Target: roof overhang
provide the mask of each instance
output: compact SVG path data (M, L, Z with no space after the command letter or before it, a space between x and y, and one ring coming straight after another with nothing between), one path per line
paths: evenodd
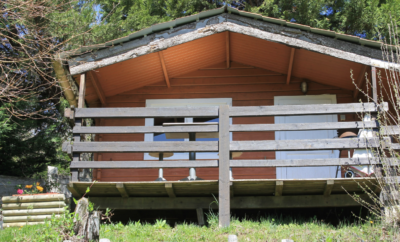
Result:
M96 51L69 58L70 74L75 75L138 57L156 52L215 34L227 31L238 33L273 42L286 45L295 48L299 48L346 60L365 65L383 68L388 68L389 64L382 60L383 56L380 49L364 46L358 37L353 37L357 39L357 43L347 42L351 40L352 36L337 37L341 35L331 31L309 28L311 27L286 22L285 26L279 24L279 19L277 23L268 22L241 16L229 13L224 13L199 20L166 30L154 33L137 39L122 43L117 46L104 47ZM318 31L332 32L331 38L325 32L322 36ZM374 42L376 46L378 42Z

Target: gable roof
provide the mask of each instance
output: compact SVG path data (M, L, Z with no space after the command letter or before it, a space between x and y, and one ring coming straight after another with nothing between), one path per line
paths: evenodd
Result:
M379 42L362 39L358 37L341 34L326 30L313 28L306 26L239 10L225 6L221 8L202 12L198 14L155 25L134 33L129 36L97 45L84 47L71 51L62 53L60 58L68 58L71 74L74 75L110 65L162 50L191 41L218 33L229 31L246 35L296 48L300 48L346 60L366 65L384 67L388 64L383 61Z

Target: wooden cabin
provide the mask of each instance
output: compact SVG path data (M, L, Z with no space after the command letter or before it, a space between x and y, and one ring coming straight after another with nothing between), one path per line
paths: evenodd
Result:
M72 93L70 85L79 85L79 92L69 101L74 107L65 113L75 122L73 143L65 144L64 149L72 155L70 191L77 197L82 196L90 182L77 174L85 169L92 169L91 179L96 181L90 192L90 197L100 208L131 209L197 209L200 224L204 222L202 210L209 208L215 196L219 198L220 225L229 225L229 210L237 208L334 207L359 205L344 191L362 194L362 190L354 180L344 178L344 165L374 165L374 159L353 159L348 151L376 143L357 138L339 139L340 132L360 129L359 114L363 112L376 112L387 109L387 104L368 103L360 104L361 95L359 89L366 91L365 72L374 84L375 73L385 67L379 43L351 36L223 7L153 26L117 40L64 53L61 58L68 61L67 75L72 77L72 83L63 84L66 92ZM95 134L95 142L82 142L80 134ZM80 153L94 153L94 162L80 160ZM94 118L94 126L83 126L81 121L86 118ZM377 128L375 122L369 122L366 128Z

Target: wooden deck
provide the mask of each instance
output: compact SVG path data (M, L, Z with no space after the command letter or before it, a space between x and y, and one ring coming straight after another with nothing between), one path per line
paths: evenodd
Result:
M75 197L81 197L92 183L79 181L79 172L83 169L130 169L159 168L160 180L163 176L162 168L181 168L210 167L219 168L218 180L195 181L196 175L191 173L190 177L192 181L116 182L97 182L92 186L88 195L98 208L125 209L195 209L201 214L200 210L212 207L219 209L219 224L224 227L229 225L231 209L296 208L337 207L360 206L349 194L358 194L365 201L369 199L360 185L364 183L376 192L375 180L366 178L350 179L290 179L286 180L266 179L231 180L231 168L252 167L290 167L360 165L380 166L381 161L375 157L365 158L345 158L282 160L271 159L255 160L235 160L232 152L257 152L324 150L374 149L379 147L390 148L392 144L389 137L380 138L376 136L371 138L359 137L344 139L333 138L325 139L263 140L230 140L230 132L256 132L290 130L336 130L343 127L350 128L365 129L364 123L355 122L325 123L263 124L230 124L230 118L238 117L282 116L363 113L376 113L389 110L386 102L379 105L372 103L352 103L350 104L328 104L231 107L224 105L217 107L125 108L81 108L67 110L67 115L74 120L74 142L65 144L62 149L70 154L73 159L70 166L72 183L68 187ZM151 127L146 126L126 127L103 126L93 127L82 127L82 118L155 118L197 117L218 118L218 129L212 125L186 125ZM160 141L156 142L140 141L107 141L81 142L81 133L94 133L98 134L111 133L123 134L130 133L155 133L153 132L186 133L193 135L190 141ZM182 152L189 152L189 162L180 160L163 160L163 156L157 161L138 160L116 161L80 161L80 153L149 153L151 152L159 153ZM195 152L219 152L218 160L196 160ZM209 133L210 131L218 135L218 141L196 141L196 133ZM369 122L365 124L370 128L376 128L378 124Z
M336 207L359 206L346 192L363 196L363 191L360 184L367 184L371 189L375 190L375 180L366 178L359 178L351 179L337 178L337 179L261 180L235 180L231 181L231 208L282 208L305 207ZM211 205L217 208L217 204L211 204L218 196L218 180L211 180L209 181L185 181L145 182L96 182L91 188L89 193L87 194L94 203L101 208L132 209L186 209L207 208ZM69 184L69 188L75 197L80 197L92 183L89 182L74 182Z

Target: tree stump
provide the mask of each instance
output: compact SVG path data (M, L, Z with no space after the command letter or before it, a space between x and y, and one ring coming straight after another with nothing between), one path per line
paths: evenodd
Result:
M81 198L76 205L74 221L74 231L76 235L82 238L86 241L99 241L100 219L101 211L97 211L89 212L89 201L85 198Z

